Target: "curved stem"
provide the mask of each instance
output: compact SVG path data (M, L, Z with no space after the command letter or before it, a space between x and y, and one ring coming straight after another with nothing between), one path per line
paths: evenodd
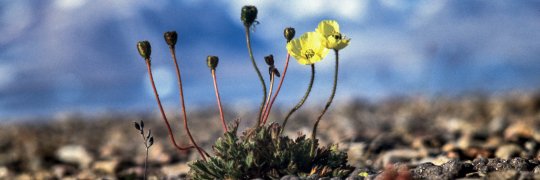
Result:
M200 147L198 146L193 137L189 129L187 115L185 108L182 83L179 66L178 65L174 47L170 46L171 55L172 55L176 70L178 81L179 89L179 93L181 105L181 107L183 115L183 120L184 127L191 142L195 147L199 153L202 158L202 159L206 161L206 158Z
M281 133L284 131L288 120L292 114L302 106L308 97L312 88L314 80L315 74L315 65L313 64L311 64L311 76L309 84L305 94L302 99L298 102L296 106L290 110L282 124L282 129Z
M336 91L337 84L338 78L338 73L339 57L338 50L334 50L335 54L335 68L333 86L332 91L330 96L323 110L319 116L318 117L314 125L312 132L311 139L314 141L316 137L317 128L319 123L323 116L330 106L334 98ZM314 144L312 144L311 151L311 155L313 156L315 149Z
M154 81L151 68L150 61L149 59L146 59L146 63L149 75L150 80L159 109L161 113L162 117L166 124L169 136L171 139L172 144L179 150L188 150L194 147L194 146L183 147L179 146L176 142L169 123L162 106L156 87Z
M262 86L263 94L262 103L261 103L259 112L256 125L255 127L257 127L260 125L260 121L259 121L261 118L263 109L265 104L266 98L266 92L267 94L266 86L265 82L258 68L254 58L251 46L250 35L249 30L249 26L245 26L246 41L248 50L251 60L253 67L255 70L258 76Z
M266 102L265 109L263 112L263 117L260 119L262 122L264 126L266 123L266 119L263 118L266 117L266 114L268 114L269 108L268 110L270 99L272 96L273 87L275 78L275 73L271 71L270 82L269 90Z
M279 93L285 78L288 67L290 56L289 52L287 55L285 64L284 68L283 73L276 91L269 104L264 119L265 123L267 120L273 105Z
M214 88L217 100L218 107L222 124L224 131L224 132L228 132L228 131L224 117L223 111L221 103L219 91L218 87L217 82L215 71L215 69L212 69L211 72L213 80Z

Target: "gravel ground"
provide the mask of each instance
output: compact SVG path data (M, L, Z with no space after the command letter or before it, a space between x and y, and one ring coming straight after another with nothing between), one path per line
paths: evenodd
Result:
M516 93L498 96L472 95L456 97L442 97L431 99L420 97L408 97L392 98L374 103L358 100L337 103L321 123L319 133L322 144L339 143L341 149L348 152L350 165L357 167L348 179L540 179L540 94L530 93ZM49 179L66 178L95 179L136 179L142 177L145 149L138 131L133 128L133 121L145 120L146 128L151 128L156 140L149 153L149 179L186 179L188 169L187 162L198 158L196 152L177 152L169 143L164 125L156 112L144 115L109 113L93 116L70 114L59 115L53 118L31 121L4 123L0 125L0 179ZM195 138L208 152L215 140L222 132L214 106L211 113L203 111L190 112L190 125ZM294 137L299 131L308 134L320 107L302 107L290 122L286 134ZM244 128L250 126L252 122L246 119L255 117L255 112L245 111L227 112L226 118L230 120L240 118ZM177 139L184 144L189 144L180 123L177 112L171 112L169 118L173 123ZM271 115L271 119L283 119L284 108ZM287 176L282 179L299 179L293 176Z

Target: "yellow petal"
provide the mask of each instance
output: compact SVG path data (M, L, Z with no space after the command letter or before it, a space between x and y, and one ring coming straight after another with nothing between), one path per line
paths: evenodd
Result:
M312 64L309 62L310 61L304 58L296 58L295 56L295 58L299 64L306 65Z
M300 45L301 43L299 39L293 39L293 41L292 39L289 43L288 42L286 47L289 53L289 54L293 55L293 57L299 56L301 51L301 45Z
M320 33L316 32L306 32L296 39L294 39L287 44L287 49L290 54L301 64L306 65L312 64L320 61L327 55L328 51L323 45L324 37Z
M323 58L319 55L321 54L315 54L310 60L311 64L313 64L322 60Z
M344 48L349 45L350 39L342 39L338 45L337 44L336 50L339 50Z
M337 22L338 21L330 20L324 20L320 22L316 30L316 31L320 33L324 36L327 37L336 33L338 33L340 32L339 25Z

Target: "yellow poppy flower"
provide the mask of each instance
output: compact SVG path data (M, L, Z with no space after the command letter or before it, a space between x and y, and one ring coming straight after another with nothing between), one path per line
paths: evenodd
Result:
M327 55L329 51L324 47L322 43L324 38L320 33L314 32L307 32L300 37L292 40L288 43L286 47L289 53L301 64L306 65L310 65L320 61Z
M324 36L323 40L323 44L326 48L338 50L345 48L349 43L351 38L347 38L340 33L339 25L336 21L332 20L324 20L319 23L319 24L316 30L316 31Z

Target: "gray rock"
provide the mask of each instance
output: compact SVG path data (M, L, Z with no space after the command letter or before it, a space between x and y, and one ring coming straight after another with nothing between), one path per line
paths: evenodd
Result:
M164 175L165 174L169 177L174 177L179 176L183 174L187 174L189 172L190 168L186 163L180 163L176 164L168 165L162 167L161 169L161 173L162 171Z
M443 174L443 168L439 166L437 166L431 163L423 163L425 164L420 164L419 166L412 170L412 175L413 179L442 179L441 177Z
M114 174L117 169L120 162L118 161L120 160L113 159L111 160L107 160L97 161L94 163L93 164L93 168L94 170L104 172L110 174Z
M4 166L0 166L0 179L7 179L7 178L10 174L10 172L8 168Z
M353 143L349 144L349 147L347 151L349 163L352 164L357 164L361 162L362 158L365 154L365 150L367 147L368 146L364 143L360 143Z
M514 167L515 170L520 171L532 171L534 169L534 165L529 163L528 161L522 158L518 157L517 157L510 160L510 164Z
M473 172L474 170L473 165L469 163L465 163L461 162L458 160L451 160L442 165L443 171L446 177L452 179L464 177L469 173Z
M375 162L376 167L384 167L385 165L392 164L400 162L409 162L412 160L419 159L423 157L423 154L415 150L411 149L399 149L397 150L393 150L386 152L381 156L377 159L376 164Z
M540 165L539 165L535 167L533 171L535 174L540 174Z
M92 156L83 146L79 145L67 145L62 147L57 150L56 155L60 161L68 163L73 163L78 164L80 168L87 168L93 160Z
M514 144L510 144L506 145L503 145L498 148L495 153L495 156L498 158L505 159L509 159L514 157L518 157L523 151L524 150L520 147Z
M301 179L297 176L291 175L287 175L283 177L282 176L281 180L299 180Z
M514 170L506 170L502 171L495 171L488 174L487 175L487 179L501 180L512 179L517 179L519 176L519 172L518 172Z

